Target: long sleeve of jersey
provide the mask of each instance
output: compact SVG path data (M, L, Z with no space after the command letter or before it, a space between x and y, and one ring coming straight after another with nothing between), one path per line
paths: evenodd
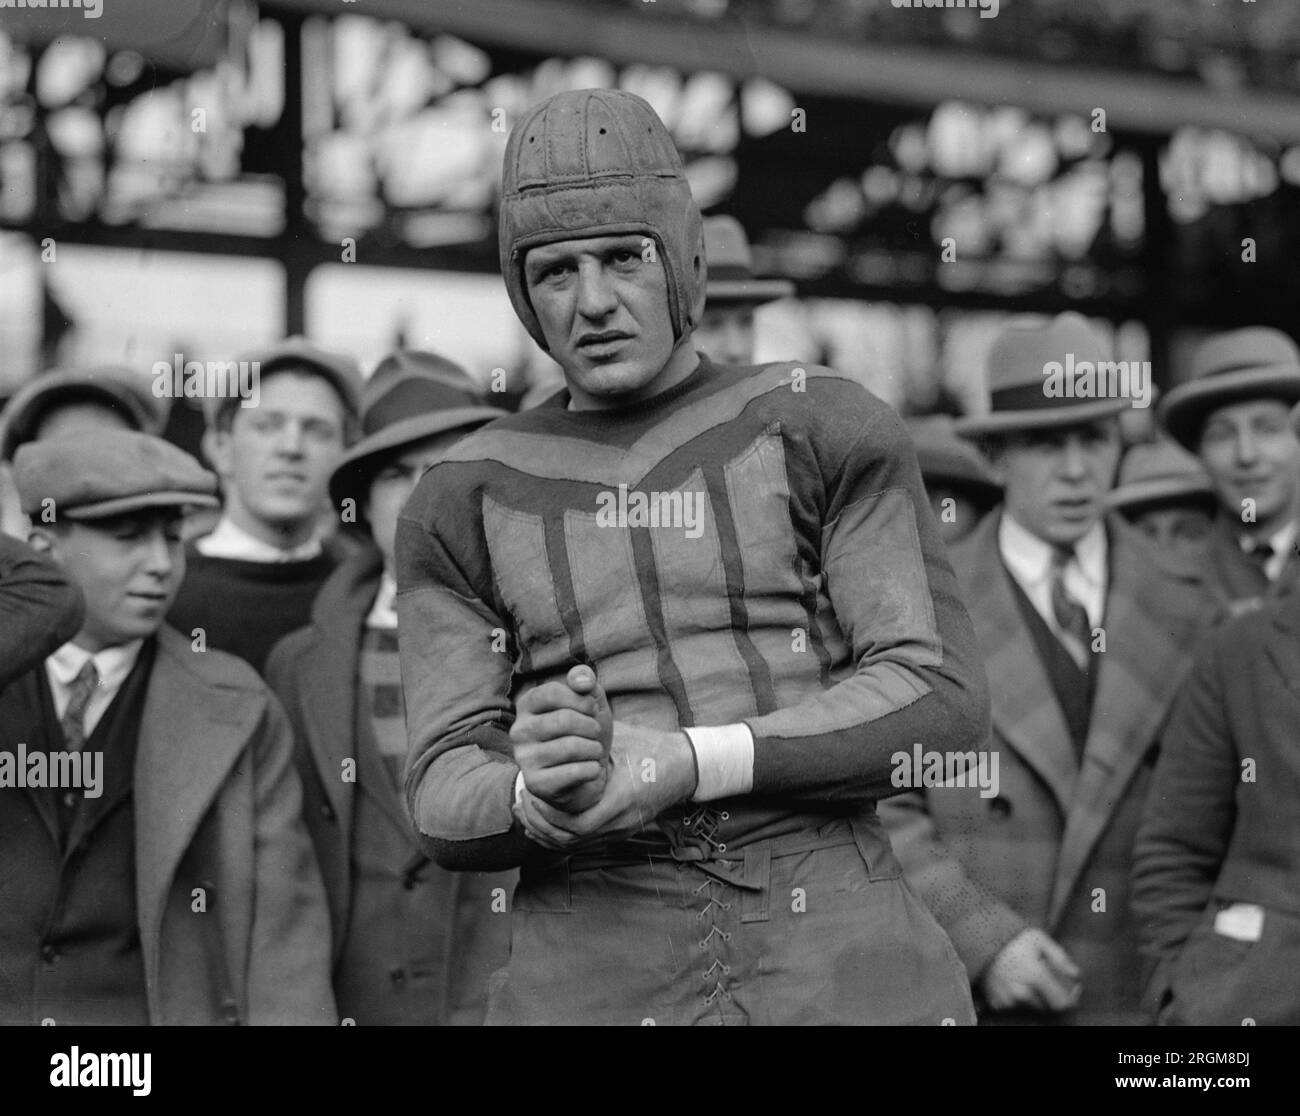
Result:
M892 756L921 740L929 749L976 748L988 731L988 698L971 628L929 509L911 444L897 415L859 385L827 369L771 365L747 373L709 366L688 385L631 414L594 415L552 407L507 419L471 436L424 476L398 524L399 627L411 749L407 773L408 805L426 847L447 867L496 868L518 863L530 846L510 814L515 773L507 736L517 694L584 661L593 664L618 718L691 735L701 765L699 797L853 803L891 794ZM662 514L649 524L636 518L635 494L654 495Z

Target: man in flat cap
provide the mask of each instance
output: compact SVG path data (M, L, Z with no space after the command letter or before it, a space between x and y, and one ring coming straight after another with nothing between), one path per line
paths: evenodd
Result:
M1300 534L1300 443L1288 420L1289 409L1300 399L1300 351L1289 336L1272 328L1252 327L1210 336L1193 352L1190 380L1171 389L1161 400L1157 415L1165 430L1185 448L1198 455L1214 486L1220 504L1204 568L1207 582L1220 606L1236 614L1257 606L1265 599L1293 585L1300 571L1296 545Z
M691 335L705 303L701 220L667 129L644 100L623 91L566 91L527 112L507 142L500 220L501 262L510 299L533 339L562 365L567 388L539 406L470 434L423 476L397 524L398 607L409 738L407 801L424 846L448 868L519 868L509 968L489 1007L489 1023L965 1023L973 1019L965 975L944 934L907 887L875 812L875 799L891 792L891 755L917 738L964 749L985 736L987 699L972 637L901 420L857 383L825 367L721 365L696 352Z
M148 435L120 431L81 439L34 441L18 448L14 471L35 547L47 555L78 585L85 599L85 619L76 635L0 695L0 1020L21 1024L335 1023L329 980L329 924L324 892L305 826L288 722L277 700L247 665L216 650L201 651L162 622L185 570L180 525L185 509L215 504L216 479L176 447Z
M794 284L785 279L761 278L754 273L750 244L742 226L734 217L719 215L703 219L703 230L707 267L706 300L702 318L694 330L695 347L716 362L724 364L751 365L754 359L755 314L759 306L794 294Z
M153 398L144 377L121 365L105 365L81 369L48 370L24 384L0 410L0 531L8 522L15 537L25 537L28 525L18 508L18 500L13 486L11 461L18 446L26 442L55 437L77 437L106 430L135 430L160 435L169 414L168 401Z
M11 462L18 445L51 437L74 436L114 429L133 430L158 435L167 421L168 401L155 399L147 389L148 379L121 365L106 365L84 369L50 371L33 378L19 389L0 412L0 461Z
M361 380L355 364L348 356L323 350L301 337L292 337L265 350L240 357L259 373L259 388L252 403L236 394L204 399L207 425L202 449L221 479L226 504L213 532L191 541L188 547L188 572L168 621L188 636L201 629L207 645L239 655L261 672L271 649L279 639L309 622L313 598L347 550L321 530L329 478L355 434Z
M283 700L295 729L297 762L304 784L306 818L324 875L333 924L334 987L340 1015L362 1025L482 1024L490 974L505 964L509 950L508 900L515 884L515 873L452 873L430 862L417 845L400 791L407 746L395 610L394 540L399 512L423 472L457 439L506 412L485 406L467 372L433 353L398 352L382 360L366 384L361 421L363 436L344 456L329 483L333 505L368 531L370 545L335 569L315 601L311 625L281 640L268 659L267 679Z
M1134 851L1133 909L1148 968L1148 1006L1161 1024L1300 1026L1300 755L1295 728L1300 721L1300 595L1291 591L1224 625L1202 648L1167 727ZM1300 435L1300 409L1292 411L1293 426Z
M1132 399L1084 394L1082 377L1112 358L1106 340L1077 313L1047 321L1013 320L995 340L988 358L991 412L957 421L958 433L980 439L1004 488L1003 506L950 552L978 637L992 696L992 733L974 765L882 804L908 878L947 929L970 973L987 1021L1102 1023L1142 1022L1136 932L1127 897L1132 843L1149 779L1157 734L1186 670L1200 612L1200 592L1160 572L1158 557L1139 534L1104 508L1121 452L1117 416ZM1072 367L1080 379L1048 389L1049 378Z

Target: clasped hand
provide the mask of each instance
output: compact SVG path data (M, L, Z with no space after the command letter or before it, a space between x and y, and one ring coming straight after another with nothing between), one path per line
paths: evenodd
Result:
M694 792L696 780L692 746L684 733L661 731L614 720L605 694L589 666L572 667L564 680L545 683L520 698L510 736L515 760L523 774L524 790L515 812L530 839L550 849L570 851L645 829L665 809Z

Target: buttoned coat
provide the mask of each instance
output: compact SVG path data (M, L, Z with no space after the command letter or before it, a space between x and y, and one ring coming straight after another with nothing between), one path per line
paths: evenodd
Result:
M133 778L137 918L142 950L149 1019L154 1024L331 1024L337 1021L329 979L329 922L322 882L301 817L301 788L292 760L292 736L281 704L247 663L215 650L199 651L165 624L157 633L157 649L144 697ZM5 695L0 695L0 748L16 749L4 710Z
M313 607L312 625L282 638L268 658L267 679L284 701L294 728L297 763L305 790L304 814L324 875L333 929L333 965L338 974L345 933L364 934L363 948L395 956L403 950L401 929L354 912L351 856L355 831L357 779L371 781L380 810L409 841L414 858L412 886L433 886L445 896L448 944L439 998L425 1023L481 1025L489 975L508 960L509 936L508 904L518 873L447 872L418 854L414 829L397 788L388 792L390 780L376 749L359 743L357 729L358 669L366 618L379 590L382 562L378 551L368 546L346 560L326 582ZM397 988L376 989L359 1003L341 1003L341 1011L363 1022L370 1013L388 1014L379 997L399 994ZM340 777L348 760L356 770L356 780Z
M1163 573L1158 556L1138 533L1114 516L1108 517L1108 584L1101 632L1094 631L1094 684L1089 729L1081 762L997 547L1000 514L993 514L951 553L984 661L992 700L992 732L985 749L998 760L997 795L982 794L978 787L947 786L915 791L882 802L880 808L910 882L948 932L974 981L1004 946L1028 925L1045 929L1082 969L1083 992L1078 1009L1056 1022L1140 1022L1140 972L1129 891L1132 846L1155 756L1158 737L1207 613L1203 588Z
M1258 1024L1300 1024L1300 594L1293 592L1267 608L1233 621L1204 648L1173 710L1135 849L1133 899L1141 940L1152 970L1149 1004L1163 1022L1240 1026L1247 1018ZM1224 910L1241 904L1258 909L1254 912Z

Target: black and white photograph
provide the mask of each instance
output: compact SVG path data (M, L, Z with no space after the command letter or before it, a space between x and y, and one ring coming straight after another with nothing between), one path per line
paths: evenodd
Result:
M23 1070L35 1083L150 1096L150 1027L979 1027L984 1052L1073 1027L1103 1095L1250 1089L1254 1028L1300 1025L1300 3L1278 0L0 0L0 1024L73 1029ZM370 1037L370 1090L397 1088L405 1041ZM335 1057L310 1034L293 1039L296 1060Z

